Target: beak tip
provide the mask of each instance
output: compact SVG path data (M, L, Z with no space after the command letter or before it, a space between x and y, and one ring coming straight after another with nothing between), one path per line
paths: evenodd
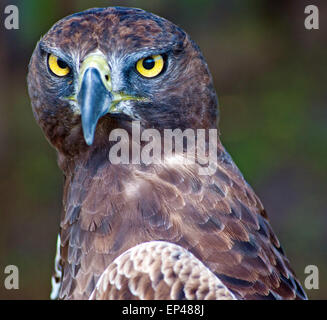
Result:
M87 145L90 146L93 144L94 139L94 135L89 134L89 135L84 134L84 139Z

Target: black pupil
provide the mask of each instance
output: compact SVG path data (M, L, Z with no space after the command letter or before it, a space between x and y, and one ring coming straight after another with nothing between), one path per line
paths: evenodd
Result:
M63 61L59 59L57 61L58 66L63 69L67 68L67 64Z
M145 58L143 61L143 67L148 70L153 69L155 65L155 60L151 57L147 57L149 58Z

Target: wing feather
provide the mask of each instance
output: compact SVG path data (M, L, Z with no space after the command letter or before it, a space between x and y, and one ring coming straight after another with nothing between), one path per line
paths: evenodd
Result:
M106 269L98 281L95 289L90 298L91 300L122 299L136 299L140 300L149 299L160 299L178 300L182 299L191 300L203 300L207 299L224 300L234 300L235 298L231 291L201 262L196 258L191 253L179 246L168 242L160 241L151 241L136 246L130 249L115 259L113 263Z

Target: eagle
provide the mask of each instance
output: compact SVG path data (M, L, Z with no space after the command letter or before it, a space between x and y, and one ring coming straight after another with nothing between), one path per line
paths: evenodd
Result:
M152 299L192 300L213 299L219 300L278 299L303 299L307 298L270 224L265 210L260 200L246 181L221 142L219 133L215 139L215 158L206 174L199 172L206 167L197 147L194 159L187 157L187 143L182 136L182 147L177 149L176 136L170 153L166 154L161 148L159 160L150 162L132 156L135 145L144 150L150 142L153 150L164 145L163 137L165 130L195 131L204 130L204 155L208 154L210 132L219 131L218 101L210 71L198 46L184 30L163 18L140 9L120 7L91 9L71 15L57 22L38 42L31 58L28 75L28 89L35 118L50 143L57 151L58 164L64 175L63 206L53 282L54 290L51 297L62 299ZM139 135L151 130L160 133L146 140L138 140L134 133L135 122L139 128ZM127 161L115 161L109 156L118 143L121 148L116 158L128 152ZM127 134L111 139L117 130L122 130Z

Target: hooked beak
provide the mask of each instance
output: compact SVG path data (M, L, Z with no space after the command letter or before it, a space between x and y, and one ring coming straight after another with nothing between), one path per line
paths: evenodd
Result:
M113 96L106 88L103 83L101 79L101 75L98 69L91 67L85 71L81 85L80 89L77 96L77 100L80 107L82 124L83 132L85 141L88 145L92 145L94 139L94 135L97 123L99 119L109 111L109 108L113 100Z
M135 97L127 95L121 92L113 92L111 82L110 70L105 57L99 54L92 54L83 61L80 71L77 96L69 99L77 100L80 109L83 133L85 141L89 146L93 143L97 124L100 118L106 114L123 114L131 116L130 110L126 110L117 106L120 101L127 100L144 100L143 98Z

